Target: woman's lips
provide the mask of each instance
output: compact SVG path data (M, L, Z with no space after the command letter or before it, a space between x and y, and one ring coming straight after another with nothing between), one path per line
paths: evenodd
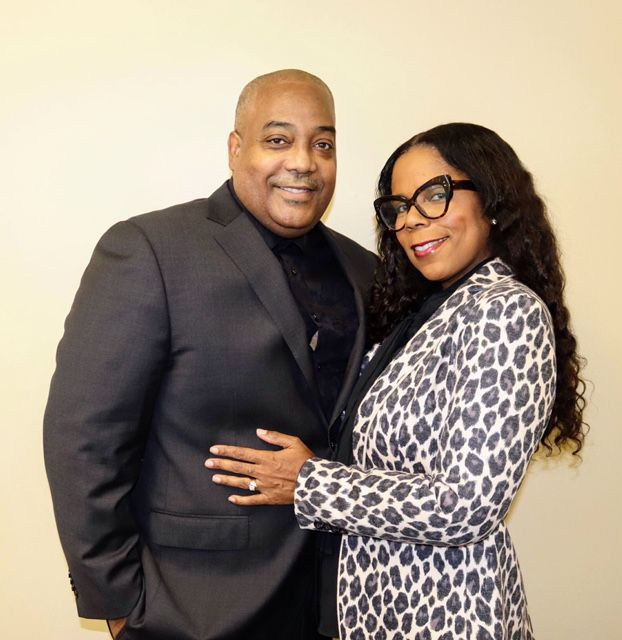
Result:
M448 239L448 236L442 238L421 243L416 244L411 247L413 251L417 257L424 257L435 253L438 248Z

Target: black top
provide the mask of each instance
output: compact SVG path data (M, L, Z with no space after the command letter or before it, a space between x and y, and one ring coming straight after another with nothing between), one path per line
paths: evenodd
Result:
M330 418L342 385L350 353L353 348L358 322L353 291L339 263L323 233L316 227L301 237L289 239L278 236L261 224L244 206L237 197L230 179L227 184L233 197L258 230L269 248L280 262L301 315L305 323L311 358L314 366L316 384L322 408L327 420Z

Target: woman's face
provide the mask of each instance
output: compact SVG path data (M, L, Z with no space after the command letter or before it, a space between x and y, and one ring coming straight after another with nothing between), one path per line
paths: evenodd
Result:
M442 218L428 219L421 215L413 205L408 212L405 227L396 233L397 239L412 264L427 280L440 283L443 288L447 288L491 254L489 243L490 221L484 216L478 193L466 190L455 190L446 214ZM414 147L399 158L395 163L392 176L392 193L410 198L418 187L436 176L447 174L455 180L470 179L467 175L448 164L434 147L422 145Z

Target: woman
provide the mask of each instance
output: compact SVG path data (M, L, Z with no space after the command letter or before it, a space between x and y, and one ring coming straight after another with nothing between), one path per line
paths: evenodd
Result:
M257 431L264 441L284 447L276 453L218 445L210 451L225 458L207 460L206 465L242 476L216 475L213 480L237 488L256 489L259 493L229 498L239 505L294 503L300 527L343 532L338 583L340 638L508 638L524 640L533 636L517 559L504 520L539 443L547 449L571 447L576 454L582 447L583 383L579 376L580 363L563 298L563 277L554 235L532 179L510 147L496 133L475 124L445 124L412 137L393 153L382 170L375 207L380 225L379 250L381 261L373 288L370 321L372 337L382 344L371 352L343 425L338 461L318 460L299 440L274 432ZM347 446L351 429L352 454Z

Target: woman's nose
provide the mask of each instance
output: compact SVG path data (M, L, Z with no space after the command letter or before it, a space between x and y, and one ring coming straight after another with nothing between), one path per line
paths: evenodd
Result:
M408 228L414 228L419 226L423 226L429 224L429 219L422 215L413 203L407 211L404 215L403 222L404 226Z

